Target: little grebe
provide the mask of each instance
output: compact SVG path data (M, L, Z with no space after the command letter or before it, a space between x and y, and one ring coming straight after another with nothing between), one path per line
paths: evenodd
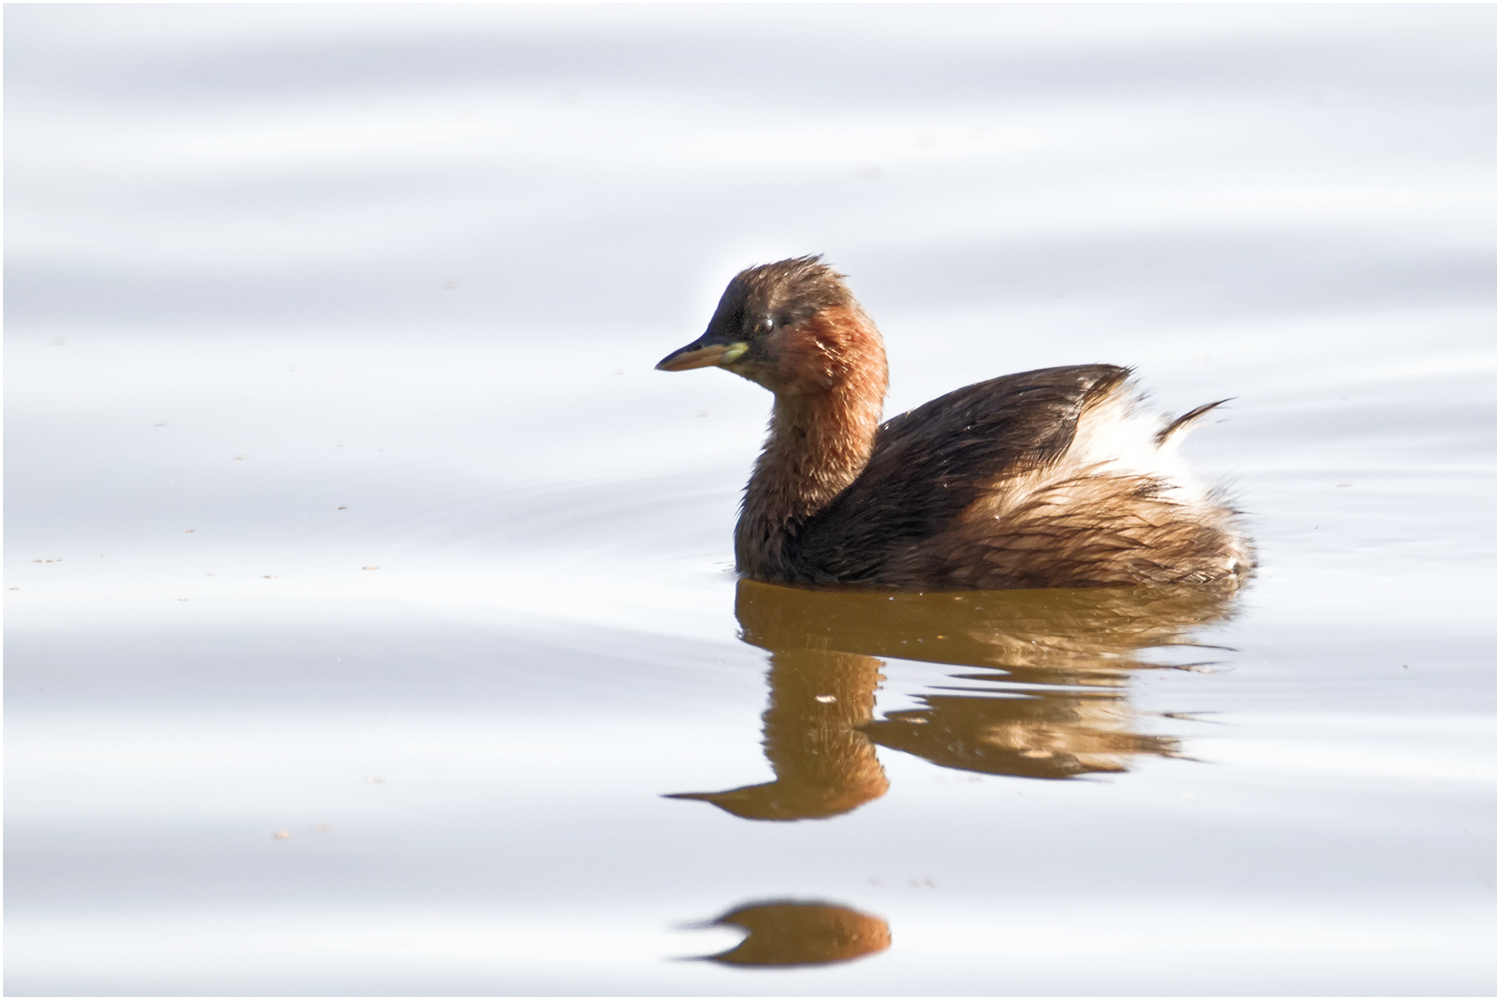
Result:
M776 394L767 441L746 488L735 536L737 570L751 579L792 584L853 584L931 590L1086 587L1233 581L1253 567L1249 544L1235 527L1235 512L1186 477L1171 452L1181 432L1217 402L1165 423L1138 415L1127 368L1104 364L1040 369L969 385L880 424L888 377L882 337L837 274L814 255L745 269L729 283L703 337L663 358L657 369L677 371L717 365L755 382Z

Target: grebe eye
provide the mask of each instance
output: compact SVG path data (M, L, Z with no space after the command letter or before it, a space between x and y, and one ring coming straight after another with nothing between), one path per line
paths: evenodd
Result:
M774 320L771 316L766 316L761 320L760 327L762 332L769 332L774 328L775 324Z

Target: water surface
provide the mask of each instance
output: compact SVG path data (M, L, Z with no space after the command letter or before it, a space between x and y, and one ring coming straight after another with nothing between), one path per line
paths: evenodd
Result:
M1493 992L1493 10L1483 6L598 8L455 7L29 6L8 8L8 992L27 995L1306 995L1483 995ZM724 372L654 373L655 360L699 333L726 278L748 262L824 250L885 331L894 376L888 414L991 375L1060 363L1129 362L1164 413L1235 396L1185 447L1206 479L1228 483L1259 546L1261 568L1247 589L924 595L811 594L735 580L729 533L770 397Z

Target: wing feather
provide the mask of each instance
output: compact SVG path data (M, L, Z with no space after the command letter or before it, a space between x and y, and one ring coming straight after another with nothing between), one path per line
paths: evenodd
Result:
M1000 377L956 390L886 422L877 433L870 462L860 476L825 508L806 522L791 543L797 553L792 560L808 583L875 582L894 556L946 530L1001 478L1051 463L1072 444L1082 412L1117 389L1128 379L1131 370L1110 364L1043 369Z

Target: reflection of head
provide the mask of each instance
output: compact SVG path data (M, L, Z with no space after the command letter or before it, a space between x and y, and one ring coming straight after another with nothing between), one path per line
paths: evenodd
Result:
M829 818L849 812L884 793L888 787L882 771L871 752L866 754L867 760L853 762L851 781L824 784L798 783L779 776L776 781L719 792L679 793L665 796L669 798L708 802L740 818L758 820L783 821Z
M741 906L711 921L712 926L733 925L749 931L748 936L733 949L704 958L722 964L748 966L791 966L845 962L890 948L891 936L888 924L880 918L830 903L782 901L778 900Z

